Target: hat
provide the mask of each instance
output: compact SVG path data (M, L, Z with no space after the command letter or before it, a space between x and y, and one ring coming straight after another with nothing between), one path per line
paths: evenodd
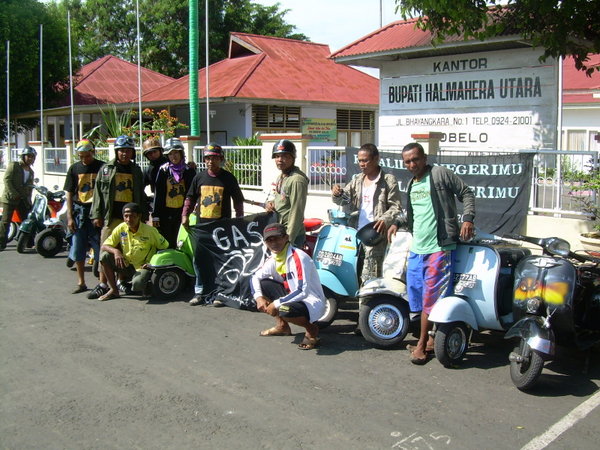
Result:
M129 203L128 203L123 206L122 213L124 215L126 211L127 210L128 210L132 213L134 213L141 214L141 210L140 206L136 203L131 202Z
M155 150L161 150L163 149L158 138L147 138L143 143L143 153L144 155L148 152Z
M204 157L209 156L219 156L223 157L223 150L221 146L219 144L215 143L209 143L204 147L203 151L203 155Z
M287 235L286 229L285 228L282 224L278 223L273 223L268 225L264 228L263 235L264 240L265 240L271 237L278 236L283 236Z
M95 149L94 145L91 141L87 139L82 139L84 140L80 140L77 144L76 151L79 152L94 151Z
M378 245L380 243L385 239L384 235L379 233L375 230L374 226L377 222L374 221L367 224L358 230L356 236L364 245L369 247Z

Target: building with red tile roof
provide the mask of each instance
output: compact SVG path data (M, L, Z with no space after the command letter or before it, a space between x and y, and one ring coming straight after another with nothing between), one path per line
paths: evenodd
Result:
M448 75L447 79L456 84L457 77L463 77L467 82L478 69L482 79L489 83L492 65L497 64L498 60L515 58L513 72L504 72L505 76L513 77L517 80L535 79L535 74L543 70L544 65L531 58L526 64L514 55L537 52L541 55L540 49L534 49L519 36L508 32L485 41L473 39L465 40L461 36L450 37L440 44L434 46L431 32L415 28L416 19L393 22L351 43L332 54L331 58L339 63L379 68L381 73L380 124L379 135L386 123L386 98L390 93L385 89L417 89L416 79L420 78L419 82L427 77L438 82L442 77L434 71L443 72L443 66L434 66L430 73L413 73L410 69L420 62L432 63L437 60L456 64L457 70L449 70L455 77ZM562 142L556 145L566 149L600 149L600 145L594 138L600 131L600 73L596 70L590 78L575 69L572 58L565 58L562 64ZM427 109L427 104L419 110L409 103L412 97L406 97L404 104L395 106L394 118L390 122L398 124L397 118L403 115L421 114L418 119L425 117L438 118L441 110L454 114L465 113L459 119L470 118L475 110L476 100L467 105L454 101L441 106L439 102ZM505 104L496 110L509 111L514 105L521 104L516 111L530 111L521 99L516 99L510 104ZM544 92L551 92L553 85L558 86L558 77L547 76ZM589 66L598 67L600 63L600 55L590 55ZM556 111L546 124L547 130L556 129ZM492 107L484 101L480 101L486 106L480 110L490 119ZM476 67L477 60L485 60L486 67ZM558 109L558 95L555 93L554 108ZM528 120L535 121L539 116L534 112ZM554 63L550 58L545 65L548 69ZM472 67L460 67L460 63L467 64L474 63ZM531 134L543 135L531 127ZM553 107L546 105L540 108L547 111ZM440 124L432 119L426 123ZM435 124L430 131L436 131Z

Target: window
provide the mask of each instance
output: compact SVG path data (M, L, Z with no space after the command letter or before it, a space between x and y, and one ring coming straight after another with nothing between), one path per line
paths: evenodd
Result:
M265 105L252 105L252 117L253 133L258 132L270 133L277 132L300 132L300 107Z
M337 145L342 146L350 146L359 147L363 144L373 142L374 138L375 115L374 111L360 110L343 110L337 109L337 126L338 138Z

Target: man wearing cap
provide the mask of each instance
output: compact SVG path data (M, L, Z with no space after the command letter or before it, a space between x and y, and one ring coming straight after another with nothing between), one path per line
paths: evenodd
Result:
M94 189L97 175L104 162L95 158L95 146L90 140L84 139L78 143L76 149L79 160L70 166L67 172L64 187L66 193L67 211L67 224L69 231L72 235L71 245L69 253L69 259L74 262L77 270L78 284L72 293L74 294L86 291L87 287L85 281L85 260L88 249L93 248L95 260L99 259L100 241L99 230L95 227L90 218L90 214Z
M4 188L0 203L3 208L3 216L0 222L0 251L3 251L6 247L7 236L14 211L16 208L24 221L32 206L32 202L31 197L34 184L34 172L32 168L36 158L37 153L34 148L27 146L20 151L21 158L20 161L14 161L9 163L4 175Z
M383 261L387 245L386 234L387 229L394 221L401 209L400 193L396 177L392 174L385 173L379 165L379 153L377 147L373 144L363 144L358 151L358 163L361 173L354 176L344 188L337 184L332 187L332 199L335 204L344 205L344 211L350 215L349 226L355 227L359 229L375 221L374 229L384 237L378 245L365 247L364 261L361 276L362 282L381 276Z
M276 142L273 147L272 156L277 167L281 172L273 184L273 188L269 198L264 207L269 212L277 212L278 220L285 226L291 242L298 248L302 248L305 240L304 215L308 191L308 177L295 165L296 151L294 143L286 139Z
M203 158L208 170L199 172L194 178L188 191L182 213L181 224L187 227L189 223L189 215L195 211L199 223L212 221L232 217L232 200L236 217L242 217L244 197L237 180L233 174L222 168L224 157L223 148L217 143L208 143L203 150ZM203 287L201 262L194 258L194 266L196 274L195 295L190 301L190 305L202 304ZM214 306L223 306L220 303Z
M264 312L274 317L276 322L275 326L260 332L260 336L287 336L291 335L290 323L306 328L305 335L298 347L303 350L309 350L317 347L320 342L318 337L319 329L316 322L323 314L325 310L325 298L315 265L310 256L296 248L291 244L285 227L277 222L266 226L263 232L263 239L271 254L262 266L253 275L251 281L251 288L259 311Z
M149 165L144 171L144 186L150 186L151 192L155 193L155 185L158 172L162 165L168 162L167 158L163 153L163 148L160 143L159 139L155 137L147 138L143 143L143 156L149 161Z
M135 162L135 142L131 136L122 135L117 138L114 145L115 157L101 168L97 175L90 216L95 226L101 228L100 242L104 242L112 232L116 226L123 222L122 211L124 205L133 202L140 206L143 218L147 216L146 200L144 192L143 172ZM100 282L88 295L88 299L95 299L108 292L107 280L101 270L100 277Z
M115 271L124 280L132 279L132 292L144 292L152 272L145 267L157 250L168 248L168 242L160 234L157 229L141 222L142 214L140 206L134 203L128 203L122 208L123 223L119 224L102 244L100 260L109 288L107 292L98 298L101 301L119 298L119 289L116 282Z

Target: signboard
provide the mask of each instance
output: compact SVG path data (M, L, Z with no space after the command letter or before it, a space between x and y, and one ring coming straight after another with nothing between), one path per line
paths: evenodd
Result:
M336 119L303 118L301 131L302 131L303 138L309 139L315 141L337 141L337 128Z
M411 133L441 132L444 136L441 141L442 148L482 149L489 148L509 150L553 147L556 141L557 91L557 68L554 60L544 64L539 63L540 51L527 48L415 59L387 65L382 73L380 99L380 146L401 146L412 141Z

